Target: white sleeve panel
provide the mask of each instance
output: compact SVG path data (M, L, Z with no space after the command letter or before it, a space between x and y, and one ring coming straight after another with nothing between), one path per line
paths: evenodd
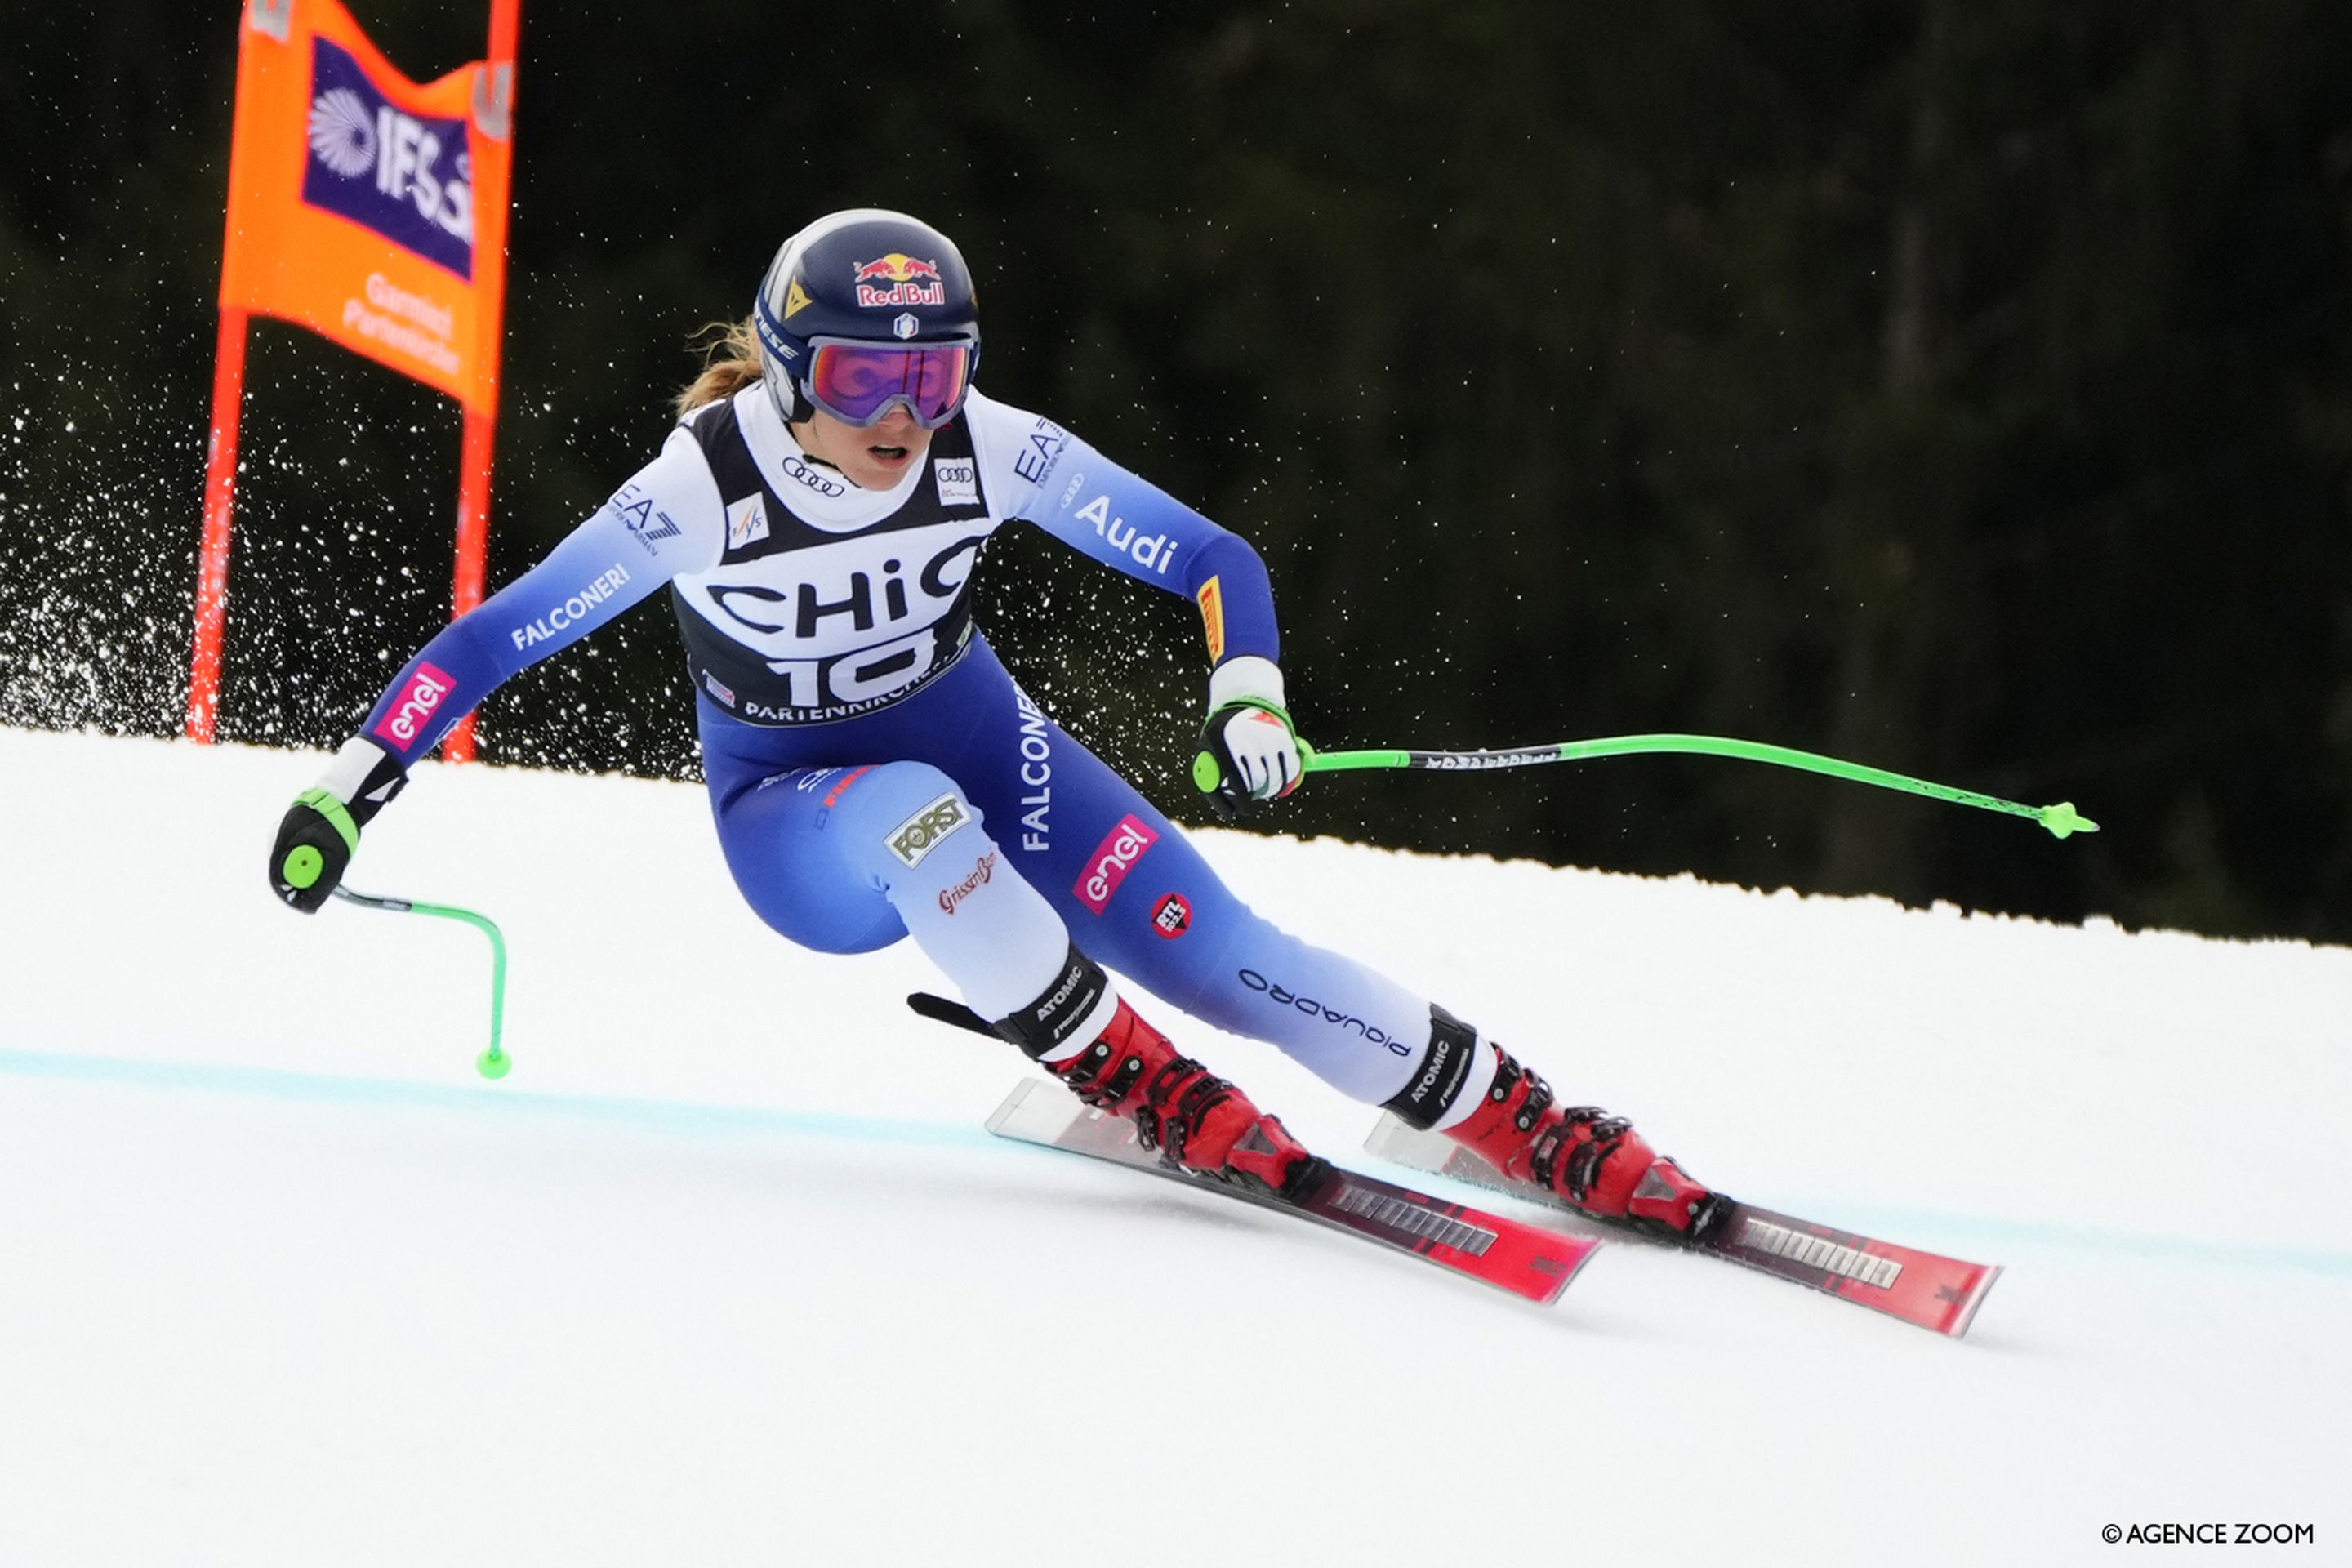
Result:
M606 505L621 511L631 531L660 560L671 577L706 572L718 565L727 543L724 502L709 464L691 431L682 425L673 429L658 455L617 489Z
M1070 439L1066 432L1049 419L984 396L975 388L968 394L964 415L983 478L992 514L1000 519L1038 517L1041 487L1051 479L1061 453Z

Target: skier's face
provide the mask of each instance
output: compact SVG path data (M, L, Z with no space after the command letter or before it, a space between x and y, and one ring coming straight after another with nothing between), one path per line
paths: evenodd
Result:
M835 466L854 483L864 489L886 490L895 488L906 473L924 460L931 437L902 404L893 407L875 425L863 428L851 426L817 408L811 408L809 420L794 426L795 435L808 453Z

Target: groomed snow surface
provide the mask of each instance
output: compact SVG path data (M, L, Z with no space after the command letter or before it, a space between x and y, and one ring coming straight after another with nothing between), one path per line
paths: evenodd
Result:
M0 731L0 1564L1231 1564L2118 1563L2158 1549L2102 1542L2106 1523L2309 1523L2283 1561L2352 1562L2352 950L2086 929L1346 846L1207 834L1210 858L1282 923L1420 983L1543 1070L1566 1098L1622 1110L1701 1176L1768 1205L2009 1268L1958 1343L1723 1264L1619 1243L1546 1310L1312 1226L983 1132L983 1118L1027 1068L1013 1050L915 1020L900 998L940 981L911 946L850 961L803 954L765 931L732 893L697 787L432 764L369 836L354 886L485 910L512 943L505 1081L475 1076L488 1014L488 945L462 924L335 906L310 920L277 907L263 886L267 844L315 754ZM1158 1014L1318 1148L1350 1158L1372 1117L1258 1045ZM1458 792L1538 786L1518 779L1397 782ZM2018 854L2068 852L2021 826Z

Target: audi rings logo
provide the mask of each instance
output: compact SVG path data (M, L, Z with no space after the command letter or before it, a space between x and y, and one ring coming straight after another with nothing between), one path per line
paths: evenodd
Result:
M838 498L847 493L845 482L831 479L819 472L796 456L787 455L782 460L782 470L790 477L803 486L827 498Z

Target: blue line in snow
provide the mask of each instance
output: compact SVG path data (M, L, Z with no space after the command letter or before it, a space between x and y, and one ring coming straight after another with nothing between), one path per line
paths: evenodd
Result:
M996 1142L982 1128L961 1123L788 1110L771 1108L524 1090L502 1084L459 1087L221 1064L170 1062L0 1048L0 1073L33 1078L232 1094L275 1100L504 1114L519 1112L586 1118L688 1131L764 1131L896 1144L981 1146Z
M684 1131L773 1132L900 1145L977 1147L997 1142L982 1129L963 1123L788 1110L770 1108L523 1090L504 1084L459 1087L211 1063L183 1063L0 1048L0 1072L21 1077L231 1094L285 1100L398 1107L495 1114L524 1113L582 1118ZM1989 1243L2200 1262L2216 1267L2284 1269L2352 1279L2352 1253L2094 1229L2046 1222L1826 1202L1811 1208L1796 1204L1790 1212L1932 1250ZM1413 1173L1419 1183L1457 1189L1465 1201L1479 1204L1493 1194L1423 1173Z

